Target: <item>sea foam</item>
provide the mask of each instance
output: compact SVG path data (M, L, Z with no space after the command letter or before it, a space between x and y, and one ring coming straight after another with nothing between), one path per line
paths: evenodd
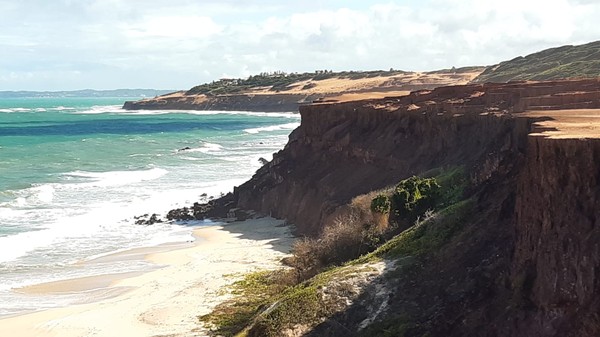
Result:
M246 129L243 131L252 134L256 134L261 132L265 132L281 130L293 130L300 126L300 123L288 123L284 124L274 125L271 126L255 128Z
M87 181L80 184L80 186L93 187L123 185L139 182L157 179L169 172L167 170L160 168L153 168L148 170L126 171L93 172L79 171L75 171L63 174L67 178L83 178Z

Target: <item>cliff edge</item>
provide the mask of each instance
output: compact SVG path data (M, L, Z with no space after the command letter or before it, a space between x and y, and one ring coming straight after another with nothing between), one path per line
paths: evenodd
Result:
M473 214L461 223L459 232L438 250L421 256L416 263L387 281L385 296L376 300L386 302L386 308L370 319L373 332L402 323L405 336L520 336L597 336L600 332L600 277L600 252L598 244L600 233L600 80L566 80L562 81L452 86L414 92L407 96L332 104L324 103L301 106L302 124L291 134L288 145L257 172L251 180L235 189L236 206L271 214L296 224L299 233L316 236L343 214L354 197L395 184L402 179L449 167L463 167L470 185L464 195L474 202ZM348 331L368 331L361 325L364 302L356 301L348 309L314 328L313 335L347 335Z

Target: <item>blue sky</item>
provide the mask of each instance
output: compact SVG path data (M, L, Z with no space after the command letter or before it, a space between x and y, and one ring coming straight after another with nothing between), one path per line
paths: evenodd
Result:
M135 88L185 89L200 83L224 77L243 77L265 71L362 70L384 69L425 70L472 65L487 65L554 46L583 43L600 40L600 25L596 24L600 11L600 3L592 0L507 0L502 2L486 0L358 1L190 0L0 0L0 90L51 90Z

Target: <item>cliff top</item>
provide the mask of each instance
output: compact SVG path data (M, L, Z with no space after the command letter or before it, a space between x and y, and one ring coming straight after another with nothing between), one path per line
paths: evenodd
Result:
M445 69L431 72L410 72L391 69L387 71L350 71L336 72L325 70L308 73L286 73L282 72L264 73L243 79L223 79L199 85L187 91L182 91L134 102L126 102L124 109L226 110L275 111L297 111L299 105L314 102L342 102L407 95L411 92L420 90L472 83L504 83L512 81L534 81L579 78L598 78L600 74L600 41L582 45L553 48L488 67L470 67Z
M346 103L356 110L364 107L379 110L421 113L459 117L468 114L483 115L490 114L535 119L534 129L531 135L552 138L600 138L600 79L582 79L580 80L533 81L476 84L442 87L431 90L416 91L406 95L376 99L370 98L359 101ZM340 102L326 100L315 104L335 104Z
M276 95L280 94L297 95L320 95L330 100L341 101L355 100L367 98L381 98L387 96L395 96L408 94L414 90L450 85L467 84L483 71L484 67L470 67L466 68L441 70L432 72L408 72L392 70L388 71L348 72L337 72L293 74L277 73L251 76L247 79L224 79L197 86L189 90L170 93L157 97L157 99L195 99L197 103L203 102L212 97L235 95Z
M546 120L535 123L535 127L534 132L529 135L534 136L541 136L555 139L578 138L600 138L600 109L569 109L571 110L539 111L532 111L524 113L523 116L530 117L545 118Z

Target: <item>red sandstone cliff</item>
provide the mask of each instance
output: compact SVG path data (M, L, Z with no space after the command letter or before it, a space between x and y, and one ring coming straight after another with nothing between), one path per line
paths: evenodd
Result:
M255 177L237 190L240 206L259 210L287 218L298 225L301 231L309 232L322 226L324 218L338 206L346 204L353 196L392 184L402 178L444 165L468 165L473 167L475 174L484 176L492 174L476 170L476 166L498 165L501 153L524 152L531 123L546 118L542 115L523 118L519 113L528 110L562 109L566 107L600 108L600 81L591 80L550 82L472 85L443 87L430 91L418 91L403 97L332 104L316 104L300 107L302 122L300 127L292 133L286 148L275 156L273 161L258 171Z
M531 304L540 310L528 314L521 328L524 336L535 333L541 336L597 336L600 332L600 238L600 139L558 139L535 136L528 139L527 159L519 179L515 212L516 243L513 270L513 278Z
M235 190L238 206L258 210L288 219L297 225L300 233L315 234L354 196L393 184L406 177L444 166L464 165L470 175L473 196L477 201L477 216L465 224L466 235L459 242L431 260L413 280L397 284L399 295L391 300L389 307L421 317L420 324L435 336L598 336L600 332L600 242L600 135L597 122L600 116L600 80L580 80L530 83L488 84L446 87L413 93L403 97L334 104L317 104L301 107L302 125L291 134L289 144L250 180Z

